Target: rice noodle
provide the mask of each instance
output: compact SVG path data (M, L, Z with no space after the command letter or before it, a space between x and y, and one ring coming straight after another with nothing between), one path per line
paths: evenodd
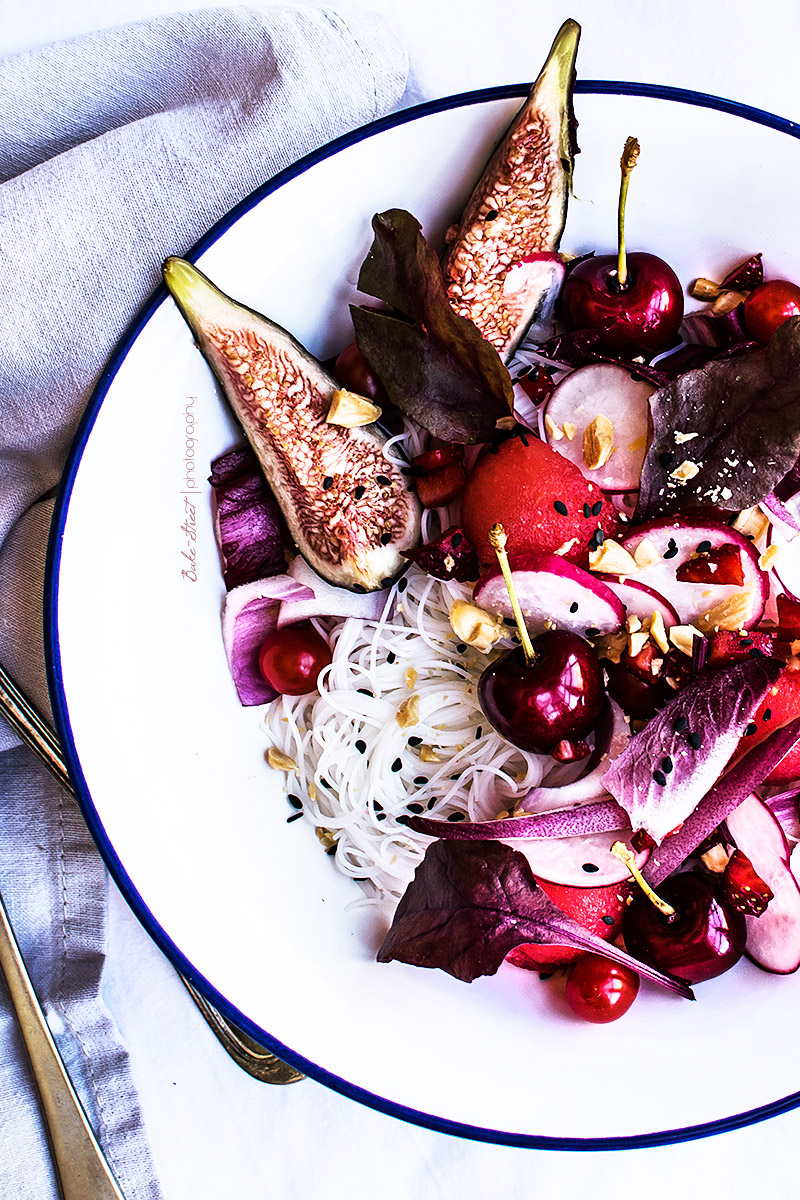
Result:
M470 599L469 586L435 579L414 566L387 594L387 604L380 620L346 619L327 627L334 660L318 677L319 694L281 698L273 703L266 717L270 742L298 764L286 790L299 793L305 813L323 839L335 844L335 863L344 873L363 882L370 897L395 901L405 890L431 839L408 829L401 820L415 813L444 819L458 813L459 819L486 820L510 809L555 766L551 757L520 751L494 732L478 705L475 688L488 657L457 641L447 618L454 599ZM419 719L403 729L396 715L413 694L419 700Z

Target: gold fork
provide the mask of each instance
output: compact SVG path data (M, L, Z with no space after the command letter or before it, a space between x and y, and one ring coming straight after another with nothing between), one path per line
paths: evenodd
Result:
M180 974L181 979L210 1028L231 1057L240 1067L257 1080L272 1084L287 1084L304 1079L303 1074L284 1062L228 1020L186 979ZM74 799L75 793L59 742L55 734L0 664L0 712Z

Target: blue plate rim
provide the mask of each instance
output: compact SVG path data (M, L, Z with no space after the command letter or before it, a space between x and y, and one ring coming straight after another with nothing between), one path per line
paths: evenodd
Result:
M541 1150L590 1151L641 1149L686 1142L725 1133L776 1117L800 1106L800 1091L744 1112L700 1124L638 1134L586 1138L516 1133L467 1124L420 1111L370 1092L309 1061L273 1037L230 1003L191 963L161 927L139 893L108 838L86 785L72 732L63 681L58 630L58 587L62 543L71 494L84 450L105 397L133 345L168 293L160 284L133 319L98 380L72 443L55 504L48 545L44 589L44 636L48 681L55 723L82 814L110 874L140 923L177 970L221 1012L225 1017L297 1070L348 1098L396 1118L444 1134L486 1143ZM184 257L195 261L248 211L289 181L342 150L395 127L450 109L527 95L529 82L479 89L431 100L376 120L331 141L265 181L215 223ZM630 81L577 80L575 94L643 97L701 107L732 115L800 139L800 123L739 102L688 89Z

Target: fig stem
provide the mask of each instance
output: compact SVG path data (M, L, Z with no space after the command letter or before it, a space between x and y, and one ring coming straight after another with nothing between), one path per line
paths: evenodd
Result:
M520 636L526 666L532 666L536 657L516 592L506 551L507 536L502 524L494 523L489 532L489 541L496 554L509 596L513 612Z
M629 137L626 141L620 161L621 179L618 206L618 253L617 284L620 289L624 289L627 285L627 264L624 234L625 212L629 180L631 174L637 162L640 151L639 141L633 137Z
M669 917L675 915L675 908L662 899L647 883L636 865L634 854L622 841L615 841L611 847L611 853L627 867L631 875L641 888L644 893L660 912Z

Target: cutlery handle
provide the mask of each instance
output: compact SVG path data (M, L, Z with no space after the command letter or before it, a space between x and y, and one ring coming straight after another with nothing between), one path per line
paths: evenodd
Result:
M68 1076L46 1021L18 947L3 901L0 896L0 967L5 977L34 1074L64 1200L124 1200Z

